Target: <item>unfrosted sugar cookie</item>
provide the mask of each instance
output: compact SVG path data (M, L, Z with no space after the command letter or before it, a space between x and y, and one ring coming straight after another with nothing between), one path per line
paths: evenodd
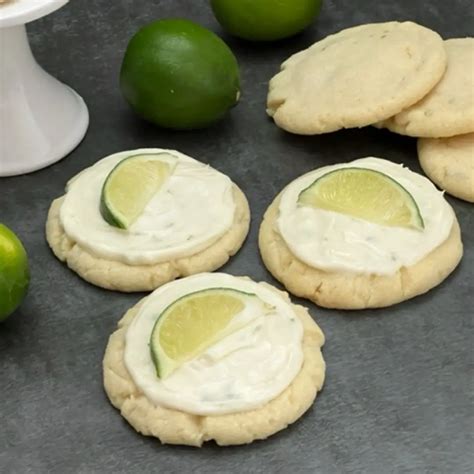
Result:
M50 207L46 228L47 240L56 256L84 279L100 287L127 292L152 290L173 279L204 271L212 271L223 265L241 246L248 232L250 213L247 201L243 193L228 177L207 165L174 150L140 149L115 154L105 158L80 173L68 183L65 195L55 200ZM126 162L128 168L110 180L112 191L104 196L104 182ZM149 189L145 196L140 191ZM135 166L128 167L131 159Z
M344 128L363 127L388 118L396 114L422 99L440 80L446 68L446 54L442 39L437 33L411 22L389 22L362 25L341 31L318 42L307 49L292 56L282 64L281 71L270 80L267 104L267 112L278 126L290 132L307 135L327 133Z
M417 103L377 126L383 126L394 132L415 137L447 137L474 132L474 38L458 38L445 41L445 46L448 57L448 64L446 72L441 80L426 97Z
M264 263L269 270L291 293L311 300L319 305L332 308L356 309L388 306L426 292L444 280L456 267L462 256L462 247L459 226L453 211L441 193L425 178L401 166L379 158L364 158L349 163L320 168L300 177L288 185L277 197L266 212L260 229L259 246Z
M439 187L454 196L469 202L474 202L474 133L470 133L449 138L431 139L426 138L418 140L418 155L421 166L428 177Z
M162 286L127 312L110 338L103 362L105 390L111 402L139 433L158 438L164 443L200 446L211 439L220 445L244 444L267 437L285 428L303 415L313 403L324 382L325 365L321 352L325 337L305 308L291 303L287 295L269 285L220 273L189 276Z

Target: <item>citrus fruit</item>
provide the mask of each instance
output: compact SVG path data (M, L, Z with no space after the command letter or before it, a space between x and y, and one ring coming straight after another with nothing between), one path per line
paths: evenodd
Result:
M25 297L29 283L29 270L26 252L22 244L15 234L10 229L4 225L0 223L0 321L2 321L15 311Z
M424 223L417 205L410 193L392 178L378 171L362 168L342 168L330 172L318 178L307 188L300 193L298 200L299 204L327 210L348 215L382 225L419 229L424 229Z
M220 118L237 103L240 95L240 81L237 60L227 45L214 33L188 20L176 19L167 19L154 22L140 29L129 42L123 61L120 76L120 83L122 94L136 113L145 119L163 127L174 129L191 129L204 127Z
M230 324L233 318L244 310L249 300L259 301L256 295L246 293L231 289L212 288L188 294L177 300L165 309L158 319L153 329L150 341L151 354L156 367L158 377L165 378L183 363L197 356L210 346L230 333L243 327Z
M223 28L231 34L244 39L255 41L270 41L285 38L293 35L308 27L320 11L322 0L211 0L211 5L216 18Z
M117 164L108 175L104 183L101 194L100 209L102 216L110 225L124 229L129 228L142 213L148 203L171 174L174 168L174 163L164 160L164 155L170 158L170 154L144 154L136 155L126 158Z

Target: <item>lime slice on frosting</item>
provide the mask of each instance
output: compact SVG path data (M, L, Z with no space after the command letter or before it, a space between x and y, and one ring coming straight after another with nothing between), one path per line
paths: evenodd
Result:
M150 342L151 355L155 365L158 377L162 379L168 376L185 362L194 358L205 351L209 347L230 334L244 327L247 323L237 324L231 324L234 317L243 311L250 299L259 299L256 295L225 288L212 288L191 293L175 301L162 312L156 322L151 335Z
M412 195L402 186L388 175L371 169L361 168L341 168L321 176L299 194L298 201L300 205L322 209L348 215L381 225L408 228L420 230L424 229L424 223L418 207Z
M139 154L124 159L115 166L106 178L102 189L100 205L100 211L102 216L110 225L124 229L128 229L143 212L146 206L152 198L160 189L171 174L176 164L168 159L171 155L164 153L156 153L154 154Z

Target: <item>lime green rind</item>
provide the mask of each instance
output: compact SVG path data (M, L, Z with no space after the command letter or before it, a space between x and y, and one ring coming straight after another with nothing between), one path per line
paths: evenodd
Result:
M156 373L157 377L161 379L165 379L169 375L175 370L178 364L174 363L171 359L169 359L163 351L156 351L155 348L155 344L150 340L150 348L152 360L155 366ZM157 348L160 344L156 344Z
M30 281L30 273L26 251L23 245L17 236L6 226L0 223L0 323L11 315L20 305L24 299L28 290Z
M233 107L237 104L240 93L240 77L237 59L225 42L214 33L197 24L185 19L162 19L149 24L140 29L129 42L122 64L120 75L120 87L122 94L133 110L144 119L161 127L178 130L201 129L219 120Z
M322 0L291 0L274 2L274 0L211 0L211 7L216 18L224 30L235 36L249 41L262 42L279 40L290 37L302 31L311 25L320 12Z
M299 193L298 199L298 203L305 205L311 200L307 199L305 204L305 197L310 194L311 191L314 186L321 182L321 180L326 179L331 175L339 172L342 170L362 170L362 171L376 174L388 180L402 190L406 201L408 201L410 206L415 212L412 213L412 217L411 228L418 230L423 230L425 226L419 207L412 195L401 185L394 179L390 176L382 172L367 168L355 167L344 167L329 172L319 177ZM333 212L337 211L331 210Z
M106 195L106 190L111 177L116 170L123 165L123 163L132 158L134 158L134 155L125 158L115 165L113 169L110 171L105 180L101 191L100 206L100 212L103 218L109 225L123 229L126 229L126 224L118 219L109 209L109 204Z
M196 294L202 294L208 292L223 291L227 291L239 293L248 297L257 297L257 294L246 292L232 288L220 287L215 287L202 290L198 290L182 296L171 303L164 309L155 322L151 334L149 342L150 351L152 360L155 366L156 374L158 378L163 379L172 373L181 364L174 361L166 355L164 351L160 350L161 346L159 342L159 329L169 310L176 304L182 300ZM211 341L211 344L206 346L207 349L215 341Z
M125 230L128 226L122 221L121 221L109 211L108 205L106 204L107 200L106 201L104 190L102 190L101 198L100 203L100 212L104 220L110 225Z
M111 210L112 206L107 196L108 185L113 176L116 171L127 163L130 159L139 159L145 157L154 157L158 159L160 155L169 155L169 152L164 152L158 153L142 153L126 157L114 166L107 176L102 187L99 208L102 218L110 225L125 230L132 224L127 221L126 217L117 212L113 213ZM169 162L165 162L171 166L170 172L171 174L176 164L173 167Z

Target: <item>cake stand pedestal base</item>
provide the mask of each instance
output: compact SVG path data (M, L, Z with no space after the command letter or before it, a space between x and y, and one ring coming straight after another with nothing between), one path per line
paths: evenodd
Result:
M86 133L89 122L88 110L82 98L68 86L60 82L44 71L35 60L29 45L25 25L3 26L0 16L0 176L13 176L41 169L63 158L78 145ZM20 6L23 0L16 0ZM8 23L12 23L11 15Z

